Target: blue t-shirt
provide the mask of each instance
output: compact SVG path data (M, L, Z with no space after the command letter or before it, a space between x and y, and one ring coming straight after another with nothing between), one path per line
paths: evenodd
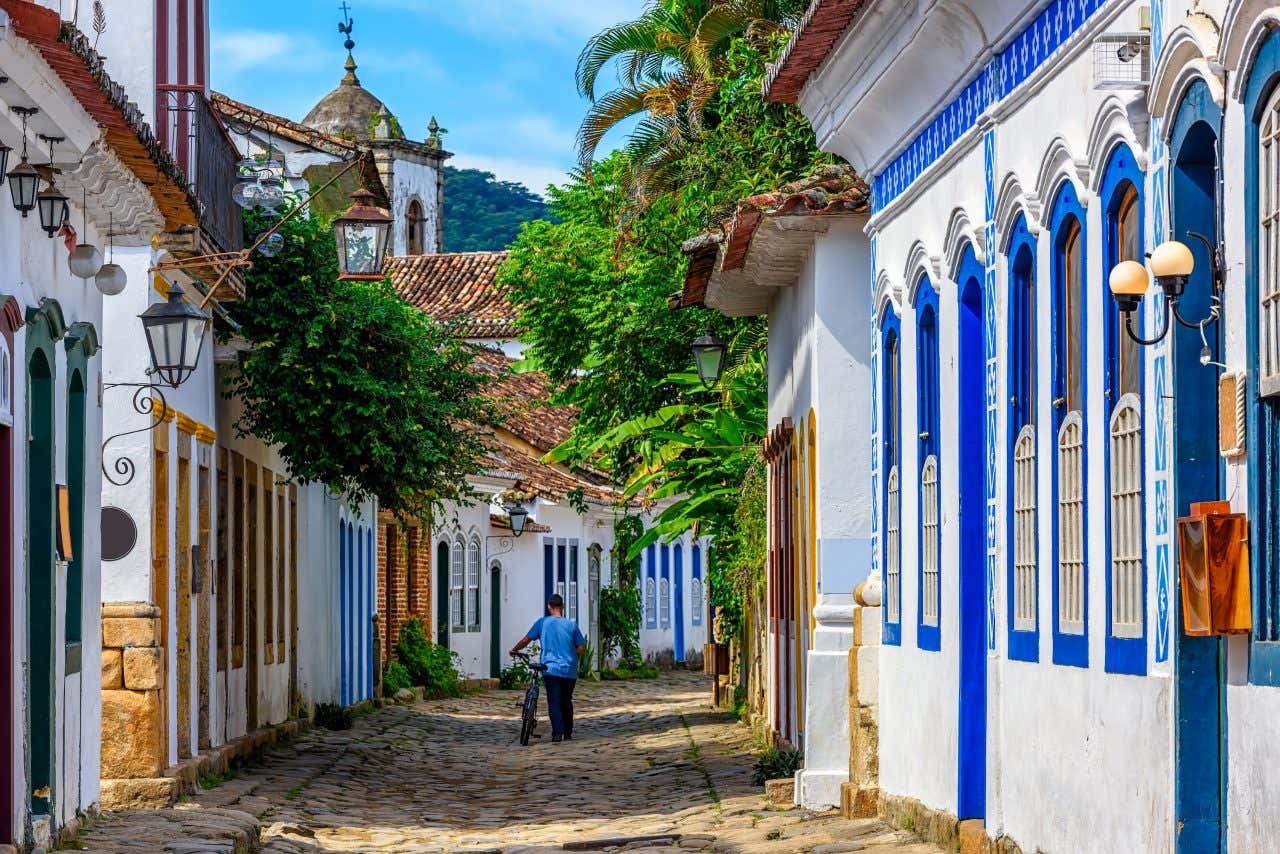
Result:
M545 616L536 621L526 635L531 640L541 640L541 662L548 666L547 674L564 678L576 679L578 675L577 653L576 648L587 642L575 622L563 617Z

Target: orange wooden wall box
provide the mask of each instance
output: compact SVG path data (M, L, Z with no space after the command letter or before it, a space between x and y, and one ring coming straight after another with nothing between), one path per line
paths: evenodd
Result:
M1178 532L1184 633L1190 636L1248 633L1251 629L1251 597L1247 517L1243 514L1231 513L1229 501L1193 502L1190 516L1178 519Z

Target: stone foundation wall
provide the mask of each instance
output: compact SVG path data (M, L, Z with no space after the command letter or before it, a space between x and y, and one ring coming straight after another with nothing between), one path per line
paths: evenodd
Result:
M923 840L963 854L1022 854L1022 850L1013 839L1005 835L993 840L987 835L983 821L979 819L961 821L948 812L933 809L913 798L880 793L878 797L878 816L891 826L913 832Z
M102 777L108 779L150 778L160 776L166 764L163 736L166 724L162 689L165 683L164 649L161 644L160 609L146 603L104 603L102 609Z
M846 818L864 818L876 816L878 811L878 667L882 620L881 607L860 605L855 608L853 624L853 644L848 653L849 691L848 696L850 737L849 782L841 788L841 809Z

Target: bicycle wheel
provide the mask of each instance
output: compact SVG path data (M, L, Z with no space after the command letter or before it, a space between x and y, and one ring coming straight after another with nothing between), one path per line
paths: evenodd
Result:
M520 746L528 746L534 725L534 719L526 715L522 720L522 724L520 734Z

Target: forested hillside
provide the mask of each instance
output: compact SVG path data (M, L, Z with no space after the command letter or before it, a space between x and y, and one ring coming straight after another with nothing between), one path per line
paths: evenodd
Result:
M515 239L523 223L546 216L547 208L543 200L522 184L498 180L493 173L474 169L462 169L446 166L445 205L445 252L492 251L503 249Z

